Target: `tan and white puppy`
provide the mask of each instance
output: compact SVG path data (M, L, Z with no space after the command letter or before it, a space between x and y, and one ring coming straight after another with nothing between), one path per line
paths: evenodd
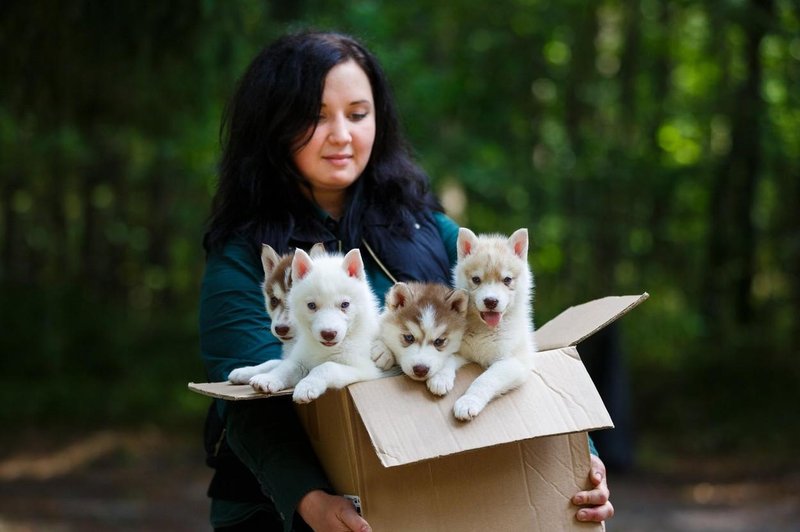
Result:
M270 330L275 337L282 342L282 358L286 357L294 343L295 328L289 307L288 297L292 282L291 277L291 265L294 254L293 252L280 255L269 245L263 243L262 247L261 260L265 276L262 285L266 311L271 321ZM258 365L238 368L229 373L228 380L236 384L247 384L254 375L267 372L278 364L281 359L272 359ZM310 249L310 256L314 257L325 253L324 247L321 243L317 243Z
M456 372L466 361L457 355L466 326L468 295L464 290L454 290L442 284L411 282L399 282L394 285L386 295L385 310L381 318L380 339L379 345L389 353L407 376L417 381L425 381L428 388L434 395L443 395L452 390Z
M253 376L249 382L256 390L273 393L294 386L293 400L301 403L313 401L329 388L338 389L355 382L380 377L380 371L371 360L370 348L378 333L378 304L368 284L360 251L354 248L344 256L337 254L322 254L313 258L301 250L296 250L291 265L292 286L289 295L289 306L295 326L295 342L286 358L269 372Z
M457 246L458 259L454 272L454 285L469 292L466 332L463 337L460 355L468 360L479 364L486 369L454 404L454 417L463 420L470 420L477 416L492 399L521 385L529 377L535 351L531 301L533 292L533 278L527 262L528 233L526 228L518 229L509 237L494 234L477 236L469 229L461 228L458 235Z

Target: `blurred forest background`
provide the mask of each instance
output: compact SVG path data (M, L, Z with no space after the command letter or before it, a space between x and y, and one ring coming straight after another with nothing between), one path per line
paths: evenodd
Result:
M198 354L196 305L204 261L201 239L216 181L221 113L238 77L258 50L284 31L309 27L343 30L359 36L379 56L392 82L407 133L451 215L474 230L508 232L525 225L532 235L531 262L537 279L536 322L543 323L568 306L606 295L649 292L652 298L620 323L640 464L663 467L684 455L748 456L748 461L790 456L800 435L797 396L800 366L797 350L800 280L800 5L792 0L602 0L389 1L377 0L175 0L168 2L77 0L5 0L0 5L0 408L0 426L70 433L97 427L164 427L199 435L207 401L187 391L186 382L206 380Z

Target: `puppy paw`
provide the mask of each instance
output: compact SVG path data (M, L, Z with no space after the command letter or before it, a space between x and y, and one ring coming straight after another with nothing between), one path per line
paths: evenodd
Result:
M247 367L238 368L231 371L228 377L229 381L235 384L248 384L251 378L259 373L255 368L255 366L245 366Z
M441 371L428 379L426 383L430 392L438 396L442 396L448 393L454 387L454 375L443 375Z
M257 391L267 393L274 393L285 389L288 385L283 381L268 373L264 373L253 376L249 381L249 384Z
M299 382L295 387L293 394L293 400L297 403L308 403L316 399L326 391L327 387L326 383L322 380L314 377L306 377Z
M473 419L482 411L486 404L486 402L473 395L464 395L457 400L454 406L454 414L456 418L464 421L468 421Z
M382 340L376 340L371 347L371 357L376 366L380 369L387 370L392 367L396 363L394 355L385 344Z

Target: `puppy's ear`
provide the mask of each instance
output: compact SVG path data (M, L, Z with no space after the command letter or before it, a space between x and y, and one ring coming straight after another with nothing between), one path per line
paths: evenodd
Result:
M262 244L261 259L264 272L267 278L274 270L280 260L280 258L276 251L270 246L267 244Z
M470 229L462 227L459 229L457 241L457 247L458 259L460 260L471 254L478 238Z
M313 262L310 256L303 250L298 248L295 251L291 267L291 277L293 284L305 278L313 269Z
M348 276L363 280L365 279L365 274L363 261L359 249L353 248L344 257L343 267Z
M311 248L309 253L311 258L317 258L325 254L326 250L323 243L319 242L314 244Z
M390 289L386 296L386 307L393 311L403 307L407 304L411 297L411 289L406 283L398 282Z
M452 291L446 298L445 300L448 304L451 310L457 313L465 316L467 312L468 301L469 297L467 291L460 289Z
M526 261L527 261L528 247L529 245L528 232L527 228L521 228L514 232L508 239L507 244L517 256Z

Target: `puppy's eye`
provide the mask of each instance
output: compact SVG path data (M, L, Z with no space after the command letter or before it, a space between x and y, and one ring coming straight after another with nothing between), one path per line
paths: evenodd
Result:
M412 334L404 334L402 337L403 342L407 345L409 345L414 342L415 338Z
M506 277L503 279L503 283L507 286L511 286L510 285L513 279L510 277Z
M442 348L446 343L446 339L444 338L436 338L438 339L434 340L433 345L437 348Z
M277 297L273 296L270 299L270 306L273 308L277 307L280 303L280 301Z
M344 301L340 304L340 308L343 310L349 308L350 304L350 302L348 301Z
M477 276L473 276L471 279L473 283L477 285L481 283L481 278Z
M315 302L310 302L307 304L307 308L313 311L317 309L317 306Z

